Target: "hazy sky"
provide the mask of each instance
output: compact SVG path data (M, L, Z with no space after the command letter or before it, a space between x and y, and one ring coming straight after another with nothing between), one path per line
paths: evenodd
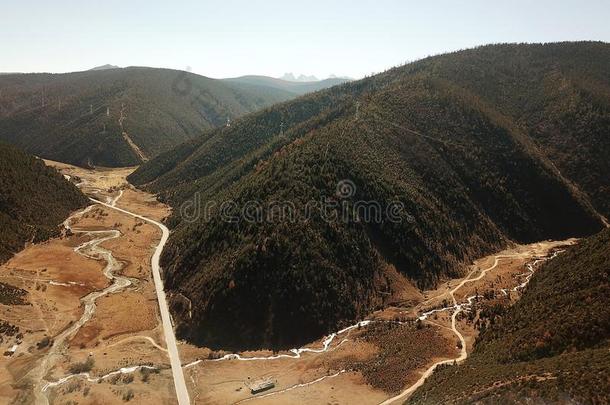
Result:
M230 77L247 74L281 75L286 72L310 74L323 78L331 74L359 77L429 55L483 44L501 42L543 42L567 40L599 40L610 42L610 1L515 0L498 2L492 0L460 1L417 1L395 0L358 1L308 0L296 2L269 0L263 2L227 0L217 1L195 0L189 1L111 0L91 2L66 0L22 1L4 1L0 8L0 72L61 72L82 70L108 63L123 66L137 65L186 69L211 77Z

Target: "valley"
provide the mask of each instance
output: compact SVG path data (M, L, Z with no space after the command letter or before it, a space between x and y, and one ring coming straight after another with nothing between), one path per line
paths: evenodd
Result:
M0 317L18 328L22 336L3 339L3 348L17 346L13 353L3 357L0 366L6 378L0 389L2 398L29 403L62 403L67 401L121 403L127 398L146 403L178 403L175 389L176 377L167 349L166 319L160 314L150 258L162 244L159 228L143 218L160 221L171 213L151 195L133 188L124 179L134 168L88 170L48 161L88 195L100 202L77 212L66 220L66 233L45 243L30 246L2 266L0 281L26 291L27 305L2 305ZM198 347L179 341L177 347L187 390L185 403L216 404L251 402L256 403L318 403L323 398L333 403L400 403L420 385L435 366L443 363L463 360L470 351L478 331L475 325L480 318L467 316L497 302L507 306L518 298L520 289L529 277L528 265L533 270L543 258L576 240L511 246L508 250L477 260L469 269L464 279L449 280L433 290L418 291L402 275L394 274L395 294L389 299L394 303L320 340L290 351L252 351L237 353ZM250 394L250 388L256 381L272 380L275 388L257 395Z
M105 66L80 73L0 74L0 402L13 405L150 404L456 404L609 403L610 282L610 142L610 44L598 41L492 44L428 57L355 80L334 78L300 83L253 74L220 80L172 69Z
M150 264L152 253L162 237L157 227L130 215L126 215L109 206L137 209L148 217L160 220L168 214L167 208L159 204L149 195L128 188L124 181L125 175L134 169L105 170L94 172L48 161L74 180L88 196L107 202L108 206L95 204L76 212L66 221L67 231L60 237L40 245L31 245L2 266L2 281L27 291L27 304L2 308L2 319L19 328L21 336L10 342L18 345L12 354L2 358L2 368L7 378L2 378L2 398L30 403L64 402L76 397L89 396L92 400L107 403L122 402L124 397L133 397L152 403L170 403L176 399L163 330L160 324L157 300ZM70 379L73 373L82 374Z
M438 365L463 361L471 351L474 340L478 333L475 323L479 318L476 311L494 304L509 305L517 299L530 273L549 257L574 244L577 240L572 239L564 241L535 243L530 245L518 245L500 253L476 261L466 278L447 281L440 289L425 291L406 306L393 306L373 313L367 319L343 329L303 348L275 353L263 351L246 352L238 354L184 347L185 360L194 357L198 358L184 367L195 403L288 403L315 404L323 400L339 404L348 403L381 404L401 403L420 386ZM248 387L255 382L267 379L274 381L276 388L260 395L251 395ZM451 305L452 297L459 306L455 311Z

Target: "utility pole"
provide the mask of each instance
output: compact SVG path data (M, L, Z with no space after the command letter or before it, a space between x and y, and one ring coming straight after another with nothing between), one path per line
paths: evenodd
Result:
M107 107L106 114L107 117L111 116L110 115L109 107Z

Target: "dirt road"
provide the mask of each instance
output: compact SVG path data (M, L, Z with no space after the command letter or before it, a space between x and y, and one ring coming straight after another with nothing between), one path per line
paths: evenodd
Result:
M436 362L429 367L416 382L403 391L398 395L384 401L379 405L388 405L402 401L406 399L417 390L436 369L439 365L458 363L463 362L468 356L465 339L461 332L457 329L457 316L467 307L471 305L476 296L468 297L466 303L458 304L454 294L465 285L482 279L487 273L498 266L500 259L507 259L517 257L518 253L514 255L501 255L495 256L493 265L485 269L481 270L479 276L473 277L478 271L477 269L472 272L454 288L449 293L454 306L437 309L422 314L419 319L423 320L433 313L443 311L450 310L454 311L451 317L451 329L458 338L461 346L460 355L456 358L448 359ZM533 273L533 268L530 263L527 268L531 270L531 273L523 284L517 286L523 288L530 278ZM534 265L541 261L547 259L537 259L534 263Z

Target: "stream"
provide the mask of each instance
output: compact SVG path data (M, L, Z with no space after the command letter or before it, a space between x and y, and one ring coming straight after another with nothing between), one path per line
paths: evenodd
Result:
M104 242L120 237L120 231L114 229L94 231L71 228L71 223L76 219L91 211L97 205L91 205L86 208L74 214L64 222L65 228L72 232L95 238L77 246L74 251L84 257L95 260L104 261L106 265L103 270L103 274L111 281L110 285L102 290L89 293L81 299L84 309L83 313L77 321L70 324L65 330L55 337L52 345L38 366L33 369L30 373L34 375L37 382L34 387L35 403L45 405L49 404L46 392L49 388L60 384L78 375L86 376L90 380L88 373L67 376L55 382L48 382L45 378L65 349L67 341L75 335L80 329L85 324L91 319L96 310L96 299L123 290L133 285L133 281L127 277L119 276L114 273L122 267L110 251L100 246ZM96 380L102 379L114 374L132 372L139 368L149 366L134 366L113 372ZM122 194L122 190L116 198L108 200L114 206Z

